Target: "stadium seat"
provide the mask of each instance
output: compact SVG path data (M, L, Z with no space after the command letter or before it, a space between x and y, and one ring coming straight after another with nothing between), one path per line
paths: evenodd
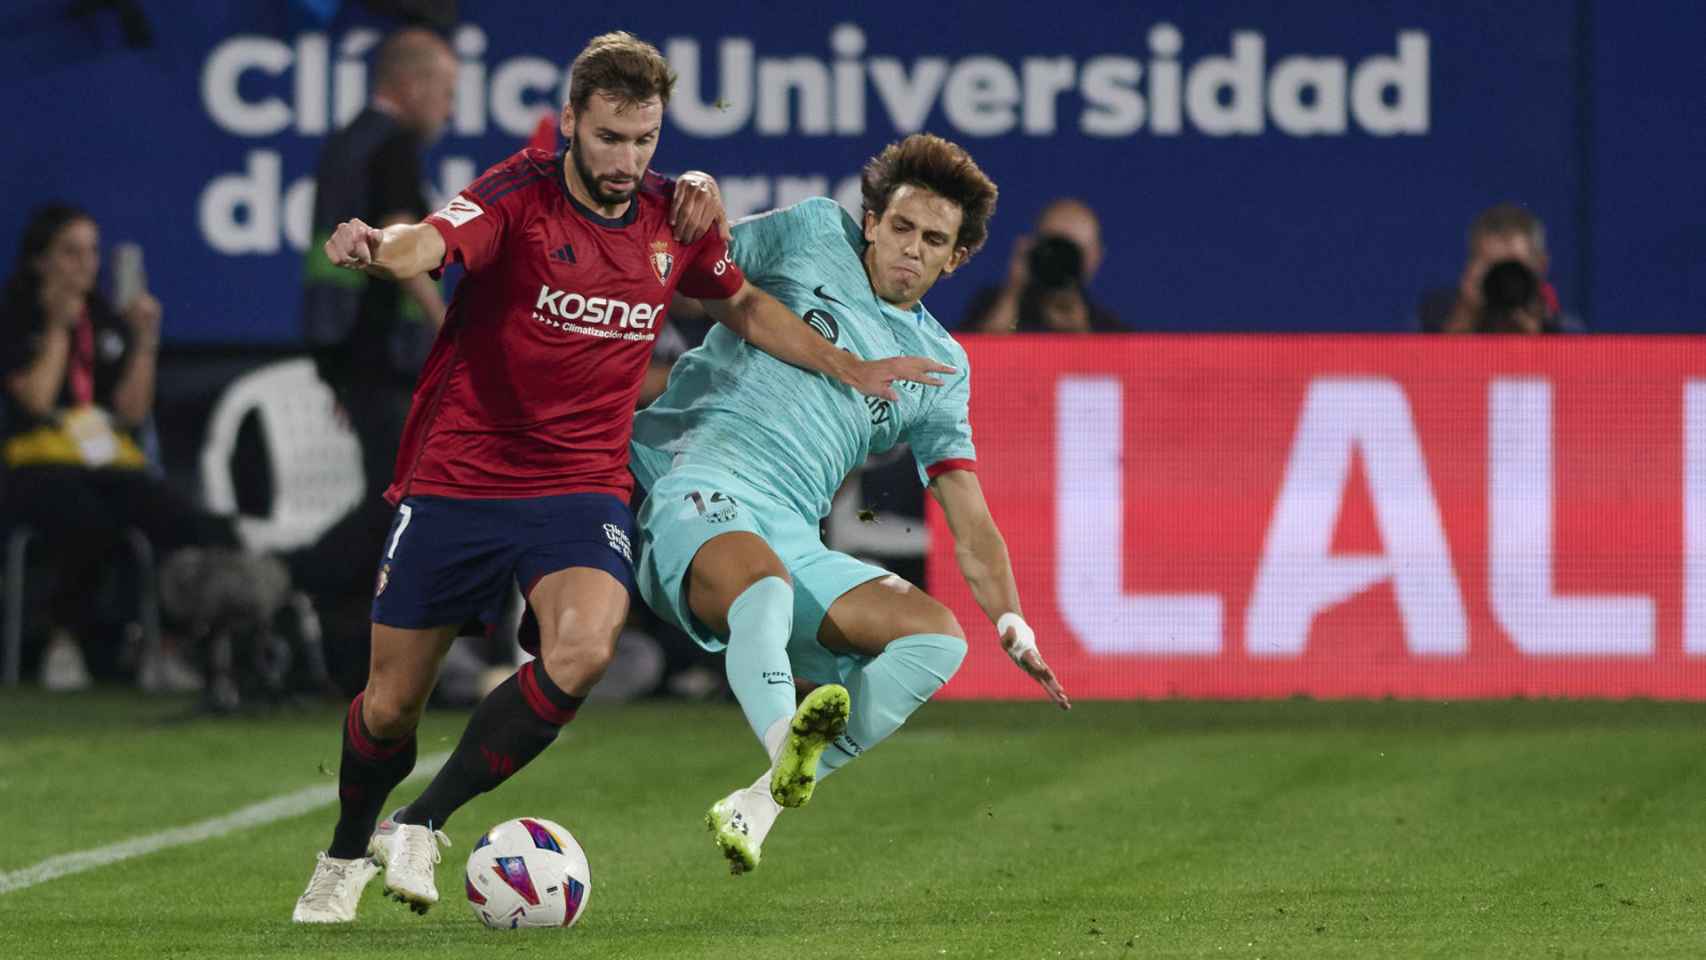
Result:
M353 432L337 420L333 393L319 378L311 360L304 358L275 362L238 377L227 388L214 408L201 457L201 476L206 507L216 513L237 514L238 505L231 461L241 424L252 410L259 416L274 491L270 512L266 517L238 516L238 534L249 549L283 552L310 544L360 501L364 489L360 443Z
M0 663L0 683L7 687L16 687L19 681L26 597L27 549L35 534L29 526L20 524L11 528L6 538L3 624L0 628L0 641L3 645L3 659ZM142 631L143 663L159 656L161 645L157 566L152 545L140 529L130 527L125 530L125 540L138 571L138 604L137 619Z

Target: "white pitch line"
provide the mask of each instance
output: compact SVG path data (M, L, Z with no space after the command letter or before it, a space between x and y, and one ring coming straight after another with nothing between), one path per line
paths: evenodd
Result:
M92 849L54 856L31 866L0 874L0 894L9 893L62 877L83 872L174 847L195 843L296 816L334 802L337 798L336 784L321 784L277 796L218 817ZM431 775L437 771L450 756L445 752L422 758L408 779Z

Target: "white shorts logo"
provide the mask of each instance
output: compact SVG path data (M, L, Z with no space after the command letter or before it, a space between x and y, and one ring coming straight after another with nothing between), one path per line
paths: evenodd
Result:
M465 197L459 195L450 200L445 207L432 215L446 221L453 227L460 227L481 215L483 211L481 207Z
M627 534L619 525L604 523L603 528L611 548L621 554L628 563L632 564L632 560L630 542Z

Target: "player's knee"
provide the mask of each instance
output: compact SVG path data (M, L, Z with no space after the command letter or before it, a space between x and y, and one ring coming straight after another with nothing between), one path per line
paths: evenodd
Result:
M573 628L560 632L543 650L541 660L545 670L555 685L573 696L584 696L602 677L614 657L616 630L604 627L597 628L586 627L578 629Z
M963 636L943 632L914 636L914 642L929 649L931 658L935 662L942 668L946 676L951 676L959 668L968 650L967 642Z
M714 541L695 558L689 570L691 594L702 596L712 605L726 607L752 586L768 578L775 578L792 587L792 580L786 569L764 541L752 534L739 533Z
M604 675L613 658L613 649L599 649L595 648L558 653L544 661L546 671L556 685L571 696L585 697Z
M954 662L954 666L956 670L963 661L968 649L967 640L963 637L944 637L952 643L946 644Z
M932 599L928 608L908 618L906 640L916 648L923 648L932 662L936 664L945 678L957 671L967 652L967 643L964 631L952 611Z
M957 640L963 651L966 639L966 635L957 618L947 607L931 598L928 609L916 615L913 619L913 633L930 633Z
M731 605L736 602L747 603L756 600L768 605L774 610L791 612L793 608L794 587L785 574L770 574L756 577L735 592Z
M756 563L748 567L721 573L718 578L720 582L708 593L715 598L714 605L725 610L753 587L767 581L778 581L791 592L792 582L785 569Z
M409 698L396 695L390 691L370 685L363 695L363 719L369 731L376 737L388 740L408 735L416 728L424 708L424 702L415 702Z

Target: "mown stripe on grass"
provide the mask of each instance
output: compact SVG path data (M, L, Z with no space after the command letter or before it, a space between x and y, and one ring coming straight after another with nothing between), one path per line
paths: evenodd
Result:
M320 784L298 790L247 806L221 816L87 850L58 855L12 872L0 873L0 896L46 882L175 847L203 841L300 815L334 802L337 798L336 784ZM408 779L435 774L450 755L446 752L422 758Z

